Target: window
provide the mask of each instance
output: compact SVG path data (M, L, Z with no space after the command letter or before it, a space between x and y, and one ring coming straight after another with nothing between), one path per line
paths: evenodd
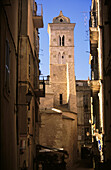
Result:
M62 46L64 46L64 42L65 38L63 34L62 41Z
M34 128L34 106L32 106L32 125Z
M30 75L31 65L30 59L31 61L30 53L29 55L29 77L30 79Z
M59 35L59 46L61 46L61 37Z
M63 19L60 19L60 22L63 22Z
M26 149L26 143L25 139L21 139L23 140L20 140L20 154L23 154Z
M6 40L5 51L5 86L7 90L8 94L10 92L9 88L10 82L10 51L9 42L10 41Z
M85 136L88 136L86 135L90 134L90 131L89 128L85 128ZM88 132L89 132L89 133L88 133Z
M60 103L61 105L63 101L62 100L62 94L60 94Z
M66 64L66 61L65 52L63 52L62 57L62 64Z
M38 122L39 120L39 110L37 102L35 100L35 122Z
M88 110L88 95L86 94L87 95L83 95L83 101L84 111L87 112Z
M25 150L26 148L26 141L24 140L20 140L20 149Z
M64 46L65 44L65 36L63 34L62 38L60 35L59 38L59 46Z

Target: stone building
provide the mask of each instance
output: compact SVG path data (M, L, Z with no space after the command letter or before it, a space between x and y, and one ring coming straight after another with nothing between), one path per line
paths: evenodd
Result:
M102 5L103 19L103 53L103 75L104 93L104 145L105 149L104 154L104 158L105 162L110 163L110 170L111 168L111 1L109 0L106 1L104 0Z
M58 17L53 18L53 23L49 23L48 26L49 40L50 62L50 75L47 80L45 84L46 89L45 98L40 99L40 109L41 123L41 127L39 131L40 136L39 141L40 144L47 147L60 149L68 151L69 157L66 161L67 161L67 168L68 170L72 169L73 166L77 159L77 119L76 96L76 88L74 68L74 29L75 25L74 23L70 23L70 19L62 14L61 10L60 13Z
M109 0L92 0L90 15L90 53L91 75L91 79L90 83L92 92L91 101L91 115L92 133L93 137L95 140L97 144L99 152L100 162L103 162L108 165L106 169L109 168L111 159L111 92L110 94L111 88L111 51L111 33L110 35L111 29L111 1Z
M19 151L18 149L19 154L18 156L19 168L36 169L37 167L36 156L36 146L38 143L38 135L39 107L39 97L44 96L44 91L43 86L41 90L39 88L39 36L38 31L39 33L39 28L43 28L43 16L42 5L39 5L34 2L36 1L30 0L26 0L24 1L20 1L19 5L21 13L19 13L19 20L20 18L19 26L20 30L19 35L19 46L18 67L18 92L17 108L18 122L18 133ZM30 101L28 101L28 96L32 97ZM39 12L39 16L37 9L41 9Z
M44 82L41 82L43 86L40 90L39 77L39 36L38 29L43 27L43 16L42 5L37 5L34 0L18 0L14 1L10 0L1 0L0 3L0 163L0 168L3 170L8 170L27 169L37 169L36 148L37 143L38 145L38 135L39 107L39 97L44 95ZM38 14L38 10L36 9L41 9L41 13ZM32 98L32 100L28 100Z
M18 0L13 2L12 4L12 1L5 0L1 0L0 3L0 169L5 170L13 170L11 169L17 170L17 149L16 128L16 114L15 110L16 96L16 61L17 55L18 29L17 25L18 21L18 13L15 11L18 11Z
M77 103L77 124L78 140L78 144L79 158L81 158L81 149L82 147L90 145L91 141L91 125L89 121L90 121L91 117L91 111L90 102L91 92L90 87L88 83L88 80L76 80L76 87Z

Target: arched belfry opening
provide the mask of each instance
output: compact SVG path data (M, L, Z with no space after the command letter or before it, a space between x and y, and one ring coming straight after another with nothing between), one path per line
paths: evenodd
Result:
M62 36L59 35L59 46L65 46L65 36L64 35Z
M63 34L62 39L62 46L65 46L65 36Z
M61 36L59 36L59 46L61 46Z

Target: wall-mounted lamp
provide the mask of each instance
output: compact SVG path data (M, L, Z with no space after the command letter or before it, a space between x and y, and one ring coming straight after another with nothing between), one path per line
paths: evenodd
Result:
M26 104L22 103L18 104L20 103L16 104L16 106L20 105L18 106L28 106L28 110L30 110L30 103L33 95L32 94L30 90L29 89L27 94L26 92L26 103L24 103Z
M30 103L33 95L32 94L30 90L28 90L28 93L26 95L26 103Z

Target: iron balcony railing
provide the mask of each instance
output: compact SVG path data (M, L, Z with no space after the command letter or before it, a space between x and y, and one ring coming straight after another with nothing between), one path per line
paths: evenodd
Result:
M43 16L43 8L42 4L37 4L35 3L33 12L33 16Z
M39 80L39 88L37 88L34 90L36 97L45 97L45 83L44 78L43 80Z
M35 2L33 13L33 17L34 27L37 28L43 28L43 9L42 4L36 4Z

